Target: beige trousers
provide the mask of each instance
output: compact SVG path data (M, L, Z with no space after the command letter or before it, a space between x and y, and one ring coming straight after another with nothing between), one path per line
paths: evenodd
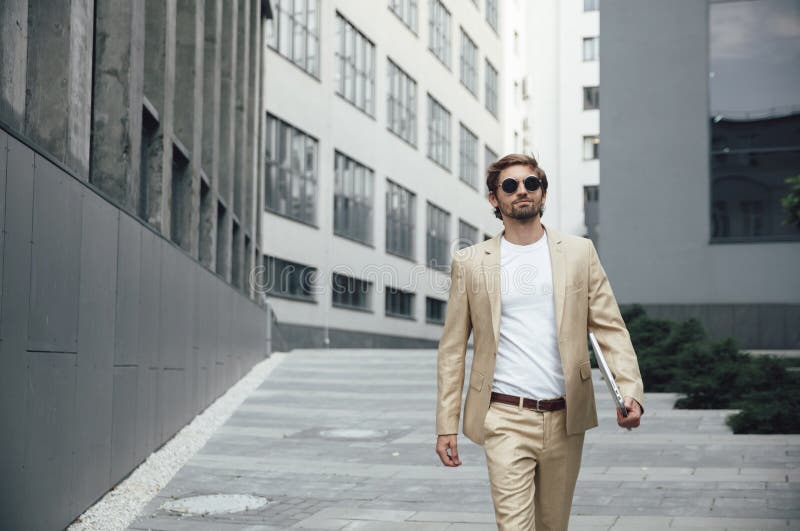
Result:
M574 490L580 466L584 438L584 434L566 435L566 410L539 412L513 405L492 402L485 419L484 428L486 435L483 447L486 454L492 496L499 531L567 531Z

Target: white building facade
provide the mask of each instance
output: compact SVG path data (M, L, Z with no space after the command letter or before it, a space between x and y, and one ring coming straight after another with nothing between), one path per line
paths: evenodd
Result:
M568 233L593 237L596 224L596 207L599 173L599 0L515 0L504 3L507 32L503 35L507 79L504 142L506 152L533 154L548 175L549 185L544 222Z
M432 346L438 341L445 313L451 250L480 241L502 229L485 196L485 167L501 153L503 133L501 9L500 1L396 0L367 2L352 0L310 0L300 7L284 0L273 2L274 20L267 24L264 97L266 118L265 153L266 168L262 247L266 274L262 283L289 346Z

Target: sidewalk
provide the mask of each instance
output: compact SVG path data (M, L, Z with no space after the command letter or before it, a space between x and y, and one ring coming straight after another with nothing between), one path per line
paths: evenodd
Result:
M482 449L461 436L458 443L463 466L453 469L442 467L434 451L436 362L434 350L352 350L299 350L291 352L259 388L142 512L130 530L197 531L349 530L441 530L488 531L496 529ZM647 394L642 427L629 433L617 427L604 385L594 374L601 426L587 432L581 471L574 500L570 529L576 531L612 530L616 531L800 529L800 435L733 435L723 422L727 411L671 410L674 394ZM176 514L160 507L172 499L209 494L246 494L264 497L269 502L257 510L204 516Z

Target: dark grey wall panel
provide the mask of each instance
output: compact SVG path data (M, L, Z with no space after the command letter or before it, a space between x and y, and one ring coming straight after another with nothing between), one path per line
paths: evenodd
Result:
M72 178L41 156L35 158L33 226L33 253L31 273L31 287L29 315L28 349L39 351L77 352L77 322L80 267L81 219L82 215L80 187L75 186Z
M73 353L36 353L27 354L26 422L24 431L26 447L24 463L25 473L22 489L25 493L22 510L24 524L13 529L38 530L55 530L64 528L72 519L75 464L73 453L76 449L76 420L75 401L77 356ZM41 505L46 499L46 506Z
M121 214L119 218L119 232L117 250L117 268L118 286L116 302L116 309L114 363L118 365L137 365L143 362L140 358L140 292L141 270L142 236L143 229L141 224L125 214ZM151 338L141 338L146 342ZM150 363L144 362L145 367Z
M0 474L0 528L37 531L63 528L230 386L237 376L263 357L263 349L250 352L264 334L252 325L263 318L264 310L244 300L244 296L146 226L96 194L92 188L43 159L13 137L2 133L0 140L0 227L2 256L0 310Z
M162 411L159 405L160 401L159 388L158 384L162 369L154 367L146 367L140 366L138 370L139 379L138 384L137 428L136 456L140 463L151 451L161 445L163 441L161 434L161 422Z
M795 345L795 348L800 348L800 326L797 325L800 323L800 305L785 305L785 310L783 316L785 334L784 343L788 345Z
M213 294L213 284L209 282L211 274L205 268L199 267L194 270L194 284L193 291L195 298L193 324L194 328L193 339L193 354L196 358L197 374L195 390L196 408L201 409L207 406L210 394L209 387L210 369L213 363L212 354L212 346L215 342L216 328L214 321L214 316L216 312L216 300Z
M140 228L141 234L140 287L139 318L139 336L140 346L139 363L148 367L161 367L159 348L159 334L161 315L161 252L164 244L161 238L145 228Z
M214 376L214 381L215 397L219 396L227 387L226 385L229 366L228 360L229 356L229 347L231 343L230 331L231 323L231 314L232 310L230 302L230 291L224 284L220 283L217 287L217 297L219 302L218 309L218 316L217 325L219 341L219 347L215 358L216 368Z
M789 305L766 305L759 308L758 324L759 348L771 349L780 348L780 343L783 338L788 338L785 322L785 315ZM796 322L792 325L797 327L800 323ZM800 348L800 345L796 345L795 348Z
M701 322L712 339L719 340L729 337L734 337L742 349L800 349L800 334L796 325L800 316L800 305L784 304L694 304L682 305L678 304L662 305L642 304L650 316L677 321L695 318Z
M0 375L0 423L4 428L4 435L0 437L0 494L0 528L22 529L22 510L25 493L20 486L24 484L25 412L25 376L27 372L27 362L25 355L27 336L32 227L34 154L31 150L9 135L8 139L5 226L3 279L2 283L3 295L2 318L0 322L0 353L3 365Z
M328 334L330 341L328 347L333 348L437 348L438 344L437 340L422 339L335 328L328 328ZM273 334L281 338L281 350L289 350L296 348L325 348L324 339L324 331L322 327L289 323L284 323L273 321ZM260 318L265 321L266 317L262 315ZM263 324L263 329L267 328Z
M183 369L163 369L160 378L160 401L158 406L163 412L162 436L164 440L171 438L185 422L183 422L183 414L185 406L185 396L186 374Z
M80 413L76 426L78 445L75 457L76 462L75 511L79 511L99 498L107 488L110 471L110 445L112 426L113 366L116 324L115 313L117 290L117 266L119 210L87 190L83 198L78 326L78 350L76 408ZM84 188L73 181L72 186Z
M165 243L162 250L161 273L161 282L165 289L161 289L161 303L162 313L160 325L160 353L164 368L185 368L188 352L191 346L192 334L189 322L192 314L189 299L190 284L186 280L187 275L185 257L173 246Z
M730 329L725 331L725 336L736 337L739 342L743 345L754 345L759 344L760 340L759 327L755 326L741 326L741 323L757 323L759 319L759 312L756 306L735 305L733 308L733 314L730 325Z
M0 128L0 287L2 286L3 270L3 262L2 257L4 245L5 201L6 203L6 172L8 135ZM2 327L2 300L3 290L0 288L0 330Z
M110 480L111 484L115 484L126 476L135 465L134 453L135 447L136 414L137 402L137 367L113 367L113 423L111 443L111 457Z
M728 337L733 336L736 311L735 305L719 305L714 308L706 308L698 314L697 318L702 322L707 324L708 329L711 334L720 337Z

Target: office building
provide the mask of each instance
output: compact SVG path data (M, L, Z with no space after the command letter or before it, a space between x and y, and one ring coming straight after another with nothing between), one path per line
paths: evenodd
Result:
M599 179L600 106L599 57L599 0L546 0L518 1L504 2L507 31L503 34L508 83L504 87L507 102L505 116L504 142L508 152L532 154L547 173L549 185L544 223L570 234L591 237L597 244L597 203Z
M502 151L502 3L498 1L398 0L363 2L354 0L310 1L300 9L284 0L273 3L275 16L267 25L265 100L266 132L263 241L265 273L262 285L274 307L280 336L290 346L436 346L441 333L448 290L450 256L454 248L478 242L502 228L485 196L485 169Z

